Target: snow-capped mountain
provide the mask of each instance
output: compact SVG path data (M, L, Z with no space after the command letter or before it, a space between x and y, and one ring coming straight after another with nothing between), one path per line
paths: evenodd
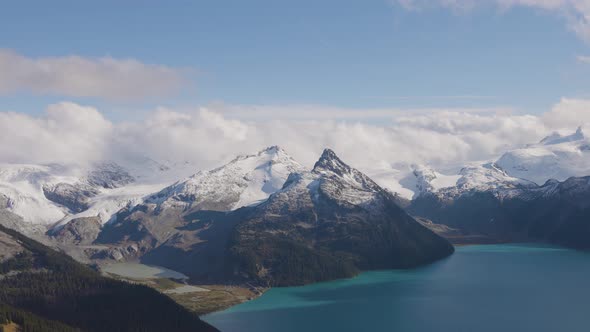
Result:
M571 177L577 177L590 175L590 140L584 136L583 130L579 127L575 133L568 135L554 133L544 138L538 143L505 152L501 157L494 161L476 162L470 163L453 172L440 172L427 165L420 165L400 166L375 172L368 172L379 184L407 199L412 199L425 194L434 194L442 196L455 196L470 192L482 192L489 191L499 196L513 195L518 193L514 189L525 188L534 188L543 184L551 179L563 181Z
M107 259L139 259L147 263L168 267L189 275L192 279L213 282L230 279L234 282L247 282L253 285L298 285L311 282L352 276L362 269L405 267L426 263L447 256L453 252L453 247L446 241L418 223L398 206L393 195L379 186L367 176L342 162L331 150L326 149L311 171L306 170L279 148L271 147L253 155L239 157L224 166L208 172L202 172L165 190L125 213L114 222L104 226L95 244L112 248L111 252L98 255ZM218 197L232 197L232 200L217 201ZM224 208L223 212L207 210L212 208Z
M393 165L377 165L381 167L364 170L366 174L383 188L405 199L410 200L421 194L436 191L440 189L455 186L458 180L461 176L456 173L456 167L452 168L452 171L447 171L441 172L428 165L403 163L397 163Z
M5 209L23 218L24 222L33 225L43 225L47 227L57 224L62 225L73 219L81 217L98 217L103 223L109 221L114 214L124 207L141 203L144 197L159 190L172 182L151 184L138 183L135 178L128 170L113 162L104 162L88 166L51 164L51 165L0 164L0 193L4 198L5 204L0 209Z
M590 154L588 141L579 127L574 134L568 135L552 134L536 144L506 152L497 161L465 167L459 172L461 176L455 186L437 190L418 196L407 207L408 211L414 215L427 218L433 221L470 232L485 234L501 241L542 241L580 248L588 248L588 228L586 223L590 209Z
M303 167L278 146L272 146L252 155L239 156L225 165L210 171L201 171L186 179L164 189L148 198L147 203L156 203L162 207L175 207L224 211L228 211L262 202L282 187L290 173L304 171Z
M454 250L446 241L418 223L398 206L392 193L383 189L366 175L344 163L332 150L326 149L311 171L291 174L282 189L272 195L263 203L254 207L237 226L230 250L238 262L257 262L238 266L243 275L254 281L274 285L299 284L349 276L357 269L377 269L407 267L435 260L450 254ZM319 266L317 270L313 268L303 269L288 264L300 264L304 266ZM292 259L293 254L308 258L300 261ZM313 271L307 274L298 271Z
M78 176L74 175L76 172L59 165L34 165L12 164L2 164L0 167L0 195L5 196L6 206L4 208L24 218L25 221L30 223L48 225L54 223L67 215L67 208L59 205L46 198L43 188L56 185L60 183L69 184L73 184L80 180Z
M501 168L496 163L491 163L469 165L461 169L459 173L459 177L454 186L441 188L429 193L443 197L450 198L459 196L465 194L476 192L489 192L500 198L511 196L518 195L522 189L537 188L536 184L530 181L510 176Z
M526 242L531 241L540 241L584 249L590 248L588 240L590 233L588 222L590 214L590 177L571 177L565 181L549 180L542 187L530 182L528 186L521 186L481 191L472 191L446 198L441 192L420 196L411 202L407 208L412 215L429 219L436 223L459 229L466 233L479 234L498 241Z
M351 185L360 179L351 170L335 169L330 165L316 164L312 173L305 172L305 168L279 147L273 146L252 155L243 155L214 170L194 172L196 167L188 162L158 162L149 158L137 157L117 163L111 162L97 163L89 166L0 164L0 193L6 203L0 207L22 217L26 223L45 226L62 225L79 217L98 217L101 223L112 221L114 216L123 209L128 210L140 204L156 204L157 208L176 207L181 209L229 211L263 202L272 194L280 190L294 172L312 187L321 172L329 172L352 181L350 187L342 188L337 192L355 202L370 201L372 195ZM373 169L366 172L370 180L400 197L410 200L430 194L449 199L468 193L490 192L499 197L516 196L523 190L533 189L552 179L563 181L570 177L590 175L590 140L585 137L582 129L570 135L553 134L534 144L506 152L498 159L439 170L429 166L399 163L375 165ZM330 157L317 161L328 162Z
M456 173L444 174L431 167L424 165L410 165L411 172L397 172L398 180L392 176L388 178L384 177L379 177L377 182L384 187L404 198L411 200L423 195L433 194L443 196L451 197L474 191L493 191L499 194L507 194L502 191L535 184L529 181L510 176L496 164L492 162L485 163L471 163L459 169ZM405 190L403 192L395 191L395 187L401 187Z
M547 180L554 179L561 181L573 176L577 177L590 175L590 140L586 138L581 127L575 133L568 135L562 135L555 133L545 138L538 143L527 146L523 148L510 151L501 156L495 163L511 176L532 181L540 185L544 184Z
M22 217L26 223L48 227L55 225L63 225L74 219L84 217L98 217L101 223L109 222L121 209L130 208L146 201L157 201L164 206L169 205L195 206L216 210L231 210L265 200L270 194L280 189L290 173L302 171L303 167L278 147L272 146L254 155L241 155L226 165L211 171L199 172L182 181L177 181L195 168L188 162L176 163L170 162L162 163L146 158L141 166L133 160L125 167L113 162L98 163L90 166L36 165L4 164L0 165L0 194L5 198L6 206L1 207Z
M284 184L283 188L264 203L265 206L275 204L286 204L287 201L295 201L303 199L309 199L311 203L320 199L320 195L324 195L329 197L333 200L348 205L352 205L367 206L374 203L377 197L377 194L383 191L378 185L367 176L343 163L335 154L332 150L326 149L311 171L299 171L290 175Z

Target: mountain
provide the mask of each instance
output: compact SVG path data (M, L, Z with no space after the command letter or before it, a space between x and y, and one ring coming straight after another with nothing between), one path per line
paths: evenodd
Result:
M63 254L53 250L13 230L0 226L0 329L6 324L24 331L160 331L168 330L179 331L217 331L166 296L146 286L130 284L101 276L99 273Z
M52 185L60 183L67 183L72 184L78 182L78 177L71 175L65 175L70 172L60 165L32 165L10 164L2 164L0 167L0 193L5 199L5 205L1 208L5 208L24 218L27 223L34 224L48 225L54 223L62 218L66 215L67 208L59 205L46 198L44 194L43 188Z
M302 171L304 168L278 146L271 146L255 154L239 156L225 165L210 171L201 171L184 180L167 187L154 194L150 195L140 204L120 210L113 222L106 225L97 238L97 243L104 244L118 243L118 248L113 251L99 253L97 257L112 257L129 258L144 254L164 244L170 247L180 247L195 253L205 251L210 255L217 257L222 254L215 243L209 251L208 244L201 246L197 249L192 247L194 242L201 241L210 234L216 234L215 238L226 236L230 226L222 227L217 236L217 223L203 231L194 227L196 217L208 219L225 215L213 213L233 211L241 207L255 205L267 199L269 195L280 189L290 173ZM187 230L187 222L193 222L193 229ZM130 251L126 249L130 246L138 249ZM223 217L229 220L237 219L233 217ZM177 256L174 261L180 262ZM199 210L205 212L198 214ZM160 247L159 252L164 250Z
M247 162L256 174L276 174L267 171L277 166L285 170L284 160L297 171L290 174L280 189L259 204L249 204L236 210L226 211L204 210L196 195L192 200L175 199L173 204L149 200L120 216L115 223L107 224L95 242L118 251L120 259L139 259L144 263L165 266L189 275L194 283L246 283L266 286L297 285L352 276L361 270L410 267L431 262L451 254L454 249L449 243L414 220L396 204L394 195L383 189L365 175L342 162L331 150L326 150L311 171L302 171L300 166L284 158L282 150L273 149L248 157L257 163ZM240 165L244 159L239 158L229 164L232 169L244 170ZM227 207L237 207L234 202L244 202L236 197ZM265 181L256 181L257 189ZM105 253L100 259L108 259L109 253ZM240 175L234 178L241 180L245 178Z
M575 133L568 135L562 135L555 133L543 139L539 143L534 144L507 152L496 161L496 164L511 176L532 181L542 186L547 180L553 179L563 181L571 177L577 177L589 175L590 165L590 140L586 138L581 127Z
M348 166L337 157L333 151L326 149L311 171L291 174L281 190L271 195L267 201L253 209L245 219L238 224L231 240L230 251L240 276L260 283L274 285L286 285L301 284L350 276L361 270L396 268L405 268L431 262L451 254L454 248L445 240L424 227L404 212L395 202L395 197L359 171Z
M590 154L588 141L579 127L576 132L569 135L553 134L534 144L518 149L506 152L497 161L463 167L459 173L460 177L454 185L445 188L423 185L428 190L423 190L406 207L409 213L466 232L494 238L500 241L543 241L578 248L590 248L590 241L582 240L581 236L588 234L588 224L582 221L587 212L584 201L590 201L590 191L583 176L590 174Z
M104 162L87 165L66 165L54 164L46 165L0 164L0 195L3 199L0 205L0 210L4 209L23 217L19 229L28 234L43 233L49 229L58 228L77 218L98 218L102 224L108 222L121 209L142 203L145 197L158 191L174 182L171 178L185 173L188 166L182 164L181 171L176 171L152 161L142 171L134 167L132 171L114 162Z
M302 171L303 167L278 146L272 146L261 151L256 154L240 156L225 165L210 171L202 171L195 174L183 181L174 184L149 197L148 202L158 204L161 208L172 207L180 207L188 209L193 209L217 211L230 211L241 207L259 203L267 199L269 195L280 189L290 173Z
M142 156L141 152L134 156L129 156L115 163L111 161L99 162L88 165L52 165L0 164L0 195L6 198L6 205L0 206L22 217L25 223L20 229L26 232L37 231L43 228L58 228L75 219L98 217L102 223L112 222L116 214L148 201L164 208L174 205L186 209L229 211L264 201L269 195L279 189L290 173L303 171L303 167L278 147L271 147L252 155L240 156L226 165L213 170L194 173L194 166L188 162L156 161ZM416 165L400 162L393 164L381 163L369 168L366 173L381 186L397 194L400 199L412 199L427 193L441 193L445 195L456 195L464 192L494 190L500 195L503 188L510 188L530 181L542 186L549 178L563 181L572 176L585 176L590 166L590 144L580 127L575 133L567 135L555 133L534 144L508 151L496 160L439 170L427 165Z
M523 188L534 188L538 186L530 181L513 177L509 175L495 163L487 163L483 164L474 164L463 167L459 172L456 182L453 186L444 187L421 191L415 200L419 200L422 196L436 196L444 200L454 199L466 195L472 195L478 193L486 192L496 197L504 197L513 195Z
M473 191L449 198L438 194L423 195L411 202L407 209L412 215L427 218L437 223L460 229L468 233L480 234L500 241L517 242L537 241L557 244L580 249L590 249L590 196L590 177L572 178L562 182L551 180L540 186L530 184L509 188L502 188L497 191L491 190Z
M507 151L497 158L482 162L471 162L465 165L444 165L441 170L428 165L419 165L403 163L398 163L390 165L377 165L372 169L367 170L367 174L383 187L388 189L397 194L403 199L411 200L426 193L442 193L456 195L468 191L481 191L492 190L501 195L502 188L510 189L515 186L535 184L540 185L551 179L563 181L571 177L578 177L590 175L590 140L586 138L581 127L573 133L566 135L555 133L543 138L540 142L523 147Z

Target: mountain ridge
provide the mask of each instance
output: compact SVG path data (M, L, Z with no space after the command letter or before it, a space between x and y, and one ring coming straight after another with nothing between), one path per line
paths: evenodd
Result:
M297 285L352 276L365 269L407 267L428 263L451 254L454 250L449 243L415 221L398 206L392 194L380 187L365 175L341 161L332 150L325 150L313 169L290 173L283 186L268 197L264 202L229 211L209 211L198 208L190 209L173 205L163 206L148 202L132 210L122 219L107 225L98 241L102 245L118 245L122 256L141 260L146 263L165 266L189 275L193 281L201 283L228 281L266 286ZM138 249L132 253L127 250L132 244Z

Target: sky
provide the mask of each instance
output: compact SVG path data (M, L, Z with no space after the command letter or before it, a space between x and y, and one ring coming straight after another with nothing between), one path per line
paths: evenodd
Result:
M19 1L4 2L0 15L0 162L70 162L90 161L147 150L153 159L190 160L202 168L213 167L238 153L253 152L269 145L280 144L309 165L323 147L332 147L358 164L434 163L463 162L492 158L508 148L534 142L553 130L571 130L590 121L590 0L413 0L229 1Z

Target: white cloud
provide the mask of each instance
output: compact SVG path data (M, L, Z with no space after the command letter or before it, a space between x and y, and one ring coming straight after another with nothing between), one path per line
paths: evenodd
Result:
M241 148L252 147L245 142L253 138L249 131L254 129L249 125L236 120L229 120L217 113L202 109L188 113L180 113L162 108L156 111L143 121L132 123L124 123L117 126L116 142L117 150L116 155L134 156L139 158L147 156L158 161L165 160L179 162L190 161L207 167L213 167L222 161L249 150L243 150L239 152Z
M586 56L578 55L576 58L579 62L587 64L590 64L590 56Z
M335 120L285 119L281 115L260 120L237 119L213 106L182 113L162 108L157 110L141 121L114 124L105 119L96 109L69 103L51 105L44 116L37 117L11 112L0 112L0 161L27 163L82 163L105 159L115 160L148 157L158 161L193 162L199 169L208 169L218 166L239 154L255 152L269 145L280 145L300 161L311 166L325 147L331 147L351 165L364 169L400 163L422 163L444 166L494 158L508 148L535 142L554 130L573 130L579 125L590 122L590 100L564 99L548 112L539 116L450 110L405 112L386 121Z
M546 126L556 129L556 130L568 128L574 128L578 126L582 126L590 130L590 100L579 99L563 98L560 102L553 107L549 112L543 114L542 119Z
M0 161L19 163L50 163L54 162L67 163L78 163L82 164L109 157L111 143L109 138L113 130L113 125L107 120L95 109L91 107L85 107L72 103L64 103L49 106L44 117L32 117L24 114L12 112L0 112Z
M354 121L383 120L390 121L401 116L424 114L429 114L452 111L462 113L477 113L500 114L513 113L515 110L509 107L469 108L424 108L416 109L394 108L349 108L321 105L229 105L221 103L217 103L209 105L210 108L228 117L244 120L259 120L270 119L293 120L339 120Z
M554 12L565 19L569 28L585 41L590 43L590 0L397 0L398 3L408 10L418 10L424 8L428 8L437 5L457 10L463 11L468 10L476 6L488 5L492 4L504 10L517 6L529 7Z
M21 91L39 94L52 94L75 97L96 97L108 99L132 99L169 94L179 89L185 81L181 71L166 66L146 64L133 59L115 59L110 57L90 58L75 56L32 58L21 55L9 50L0 50L0 94L8 94Z

